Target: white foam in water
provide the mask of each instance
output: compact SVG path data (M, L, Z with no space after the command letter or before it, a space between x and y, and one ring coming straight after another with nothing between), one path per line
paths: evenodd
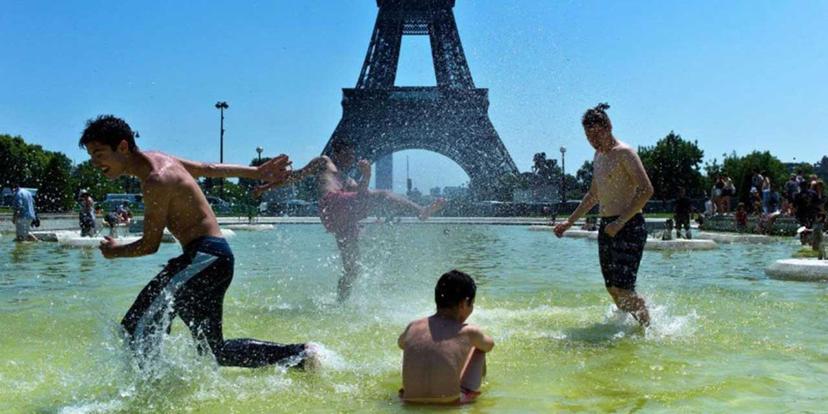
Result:
M483 308L475 310L471 322L483 326L485 331L498 333L496 339L500 341L508 340L513 336L528 336L534 338L547 338L560 340L567 338L566 334L560 331L541 330L532 332L527 329L527 322L536 321L542 324L549 320L560 318L582 320L586 313L583 308L552 306L544 304L537 307L516 309L494 308Z
M349 364L343 357L333 350L319 343L313 343L313 345L316 349L316 355L320 363L322 371L330 369L336 371L343 371L353 369L353 364Z
M650 325L645 331L645 338L648 340L660 340L682 338L692 336L695 332L698 316L694 310L687 315L681 316L675 316L670 313L668 306L661 304L654 304L651 302L647 304L650 317ZM630 328L637 328L639 324L629 313L621 311L613 304L609 305L605 314L605 323L618 328L619 332L614 335L617 339L623 337L628 333Z
M102 237L66 237L58 235L57 239L59 244L66 246L81 247L98 247L105 239ZM129 236L125 237L119 237L114 240L121 244L126 244L134 242L141 238L138 236Z
M97 402L85 403L75 406L64 407L59 410L58 413L63 414L77 414L100 413L107 413L120 411L124 409L124 402L117 400L112 400L105 402Z
M199 355L195 344L186 329L171 335L164 335L158 353L153 358L142 360L144 366L140 367L136 358L123 342L120 325L113 322L107 322L101 339L88 352L83 365L97 367L91 371L87 369L69 370L72 374L64 377L63 388L76 389L87 389L91 395L73 394L75 402L59 409L59 413L86 413L127 412L138 411L150 406L155 407L160 412L167 411L181 402L180 395L189 395L191 399L194 392L203 400L222 398L221 388L235 387L236 378L232 385L222 378L214 359L209 355ZM111 390L101 395L100 389ZM198 392L192 389L195 383L198 387Z

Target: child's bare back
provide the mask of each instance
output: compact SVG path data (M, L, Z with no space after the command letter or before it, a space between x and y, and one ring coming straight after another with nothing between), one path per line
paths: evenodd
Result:
M443 296L450 303L455 302L453 307L447 307L439 302L437 313L429 317L416 320L410 323L398 339L398 345L403 351L403 388L399 395L406 402L431 403L460 403L469 402L479 395L479 390L485 371L485 354L495 346L493 340L484 334L479 327L464 322L472 312L475 288L474 283L469 276L454 270L444 275L438 283L436 297L441 295L441 284L447 276L470 282L470 297L462 293L458 295L456 289L444 289L450 292ZM452 298L459 298L459 304Z

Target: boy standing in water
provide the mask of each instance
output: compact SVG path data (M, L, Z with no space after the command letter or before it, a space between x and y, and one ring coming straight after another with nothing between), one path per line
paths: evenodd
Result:
M333 152L331 157L323 156L313 159L303 168L292 172L286 182L267 184L259 187L255 192L260 193L274 186L296 183L311 175L316 177L319 195L320 219L328 232L333 233L342 258L344 271L338 283L338 297L340 301L347 299L351 288L359 272L359 248L358 244L359 228L359 221L382 207L389 206L396 209L415 213L420 220L425 220L442 207L443 200L439 199L430 206L424 207L388 191L373 191L368 189L371 175L371 166L367 160L360 160L357 165L362 175L358 183L345 174L353 166L356 158L351 144L341 141L335 141L332 147Z
M590 188L577 208L567 220L555 227L554 231L558 238L597 203L601 220L599 231L599 257L606 288L619 309L630 313L643 326L649 326L649 316L645 301L635 290L637 274L647 235L642 209L653 193L653 188L639 157L631 147L615 138L612 133L612 125L605 111L610 105L600 104L594 108L587 110L583 117L582 122L588 141L596 151L593 164L593 179Z
M398 394L403 401L415 403L460 404L471 402L481 394L479 390L486 370L485 354L493 349L494 343L492 338L484 334L479 327L464 323L473 311L476 288L474 280L463 272L453 270L441 276L435 288L437 311L434 315L411 322L398 339L398 345L403 351L403 364L402 371L403 387Z
M160 336L168 331L172 318L180 316L199 344L206 344L221 366L258 367L277 363L302 364L312 353L307 344L286 345L250 339L224 340L222 328L222 309L224 296L232 280L234 268L234 257L227 242L223 239L215 215L194 178L202 176L213 177L243 177L277 183L286 179L289 162L286 156L280 156L256 168L223 164L212 164L188 161L158 152L143 152L135 145L133 132L126 122L111 115L103 115L88 123L78 144L90 154L92 163L110 180L124 175L137 177L141 182L145 206L142 238L134 242L122 245L107 236L99 247L105 258L132 257L152 254L157 251L166 226L183 247L184 254L168 262L164 269L143 289L121 322L133 350L141 357L152 356L158 352Z

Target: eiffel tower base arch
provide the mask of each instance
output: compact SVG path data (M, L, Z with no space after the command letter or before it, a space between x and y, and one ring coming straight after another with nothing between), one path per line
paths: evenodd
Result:
M457 163L469 176L471 194L478 199L496 199L504 175L517 174L517 169L487 115L488 101L486 89L451 90L434 87L398 87L391 90L375 90L343 89L343 116L322 154L330 155L333 142L342 141L352 144L357 157L374 162L382 157L402 150L417 149L432 151L447 157Z

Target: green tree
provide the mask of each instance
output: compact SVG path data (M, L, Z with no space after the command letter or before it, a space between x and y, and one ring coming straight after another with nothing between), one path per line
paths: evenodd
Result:
M819 176L823 181L828 181L828 156L823 156L820 161L816 162L813 167L813 172Z
M789 173L785 165L768 151L762 152L755 151L742 157L740 157L734 154L726 158L723 163L721 173L731 177L737 190L737 198L742 202L748 203L752 184L751 180L754 172L760 172L768 176L770 179L772 187L778 191L787 180Z
M582 197L588 191L591 185L592 180L593 176L593 162L588 160L576 171L576 177L577 187L580 191Z
M52 153L51 157L46 166L45 171L44 178L39 186L39 190L36 195L35 202L39 210L45 212L63 212L71 209L74 204L73 189L70 175L72 164L70 159L61 153Z
M530 179L530 185L536 187L540 187L552 185L559 185L562 171L558 165L556 159L547 159L545 152L535 153L533 157L532 175Z
M100 170L92 165L90 161L84 161L73 168L71 175L74 186L74 195L80 190L84 189L88 191L94 200L99 201L103 200L108 193L119 193L126 192L121 185L120 181L114 180L110 180L104 176Z
M25 187L39 187L44 177L51 153L45 151L38 145L28 145L22 137L0 134L0 181L0 186L8 186L15 182Z
M678 193L678 187L684 187L691 196L702 193L702 182L700 170L700 166L704 153L698 146L697 141L690 142L683 139L672 131L651 147L640 147L638 153L653 185L655 198L664 200L674 198Z

